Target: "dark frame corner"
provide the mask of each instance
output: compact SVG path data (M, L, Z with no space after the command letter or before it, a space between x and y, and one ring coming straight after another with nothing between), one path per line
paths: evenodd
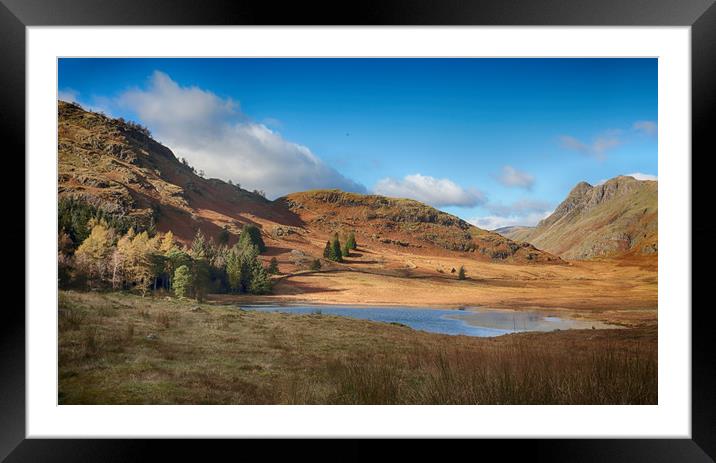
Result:
M6 152L19 163L25 151L25 31L27 26L96 25L453 25L570 25L692 26L692 151L691 162L716 152L716 142L708 117L716 111L716 9L713 0L601 0L445 0L441 2L388 0L358 4L351 8L326 9L316 4L315 11L301 1L276 7L271 3L219 0L196 2L185 0L0 0L0 55L4 58L0 81L2 100L0 123L4 138L13 148ZM505 447L548 456L550 461L716 461L716 348L709 318L710 308L707 304L692 310L692 439L526 440L507 444L499 441L481 441L480 449L503 451ZM0 328L0 356L2 360L2 378L0 396L0 458L9 461L57 461L71 458L75 461L119 461L143 459L156 449L193 452L188 446L207 448L225 447L231 442L123 440L57 440L25 439L25 328L23 312L8 304ZM711 211L708 169L692 169L692 212ZM698 260L692 260L692 298L705 293L709 271L696 272L696 265L716 257L712 246L698 253ZM707 241L716 236L716 229L709 213L694 214L691 242ZM364 454L365 443L352 443L352 454ZM304 449L303 445L293 441L292 448ZM422 445L410 445L419 451ZM26 173L24 161L20 169Z

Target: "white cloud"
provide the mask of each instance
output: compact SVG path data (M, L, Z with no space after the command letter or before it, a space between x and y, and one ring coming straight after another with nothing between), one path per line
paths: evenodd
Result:
M587 144L574 137L567 135L560 136L560 141L563 148L579 152L583 154L592 156L598 159L604 159L606 156L606 152L622 144L622 142L618 135L620 131L612 130L595 138L591 143Z
M510 204L490 203L485 206L489 213L488 215L467 220L471 223L481 228L492 230L507 226L534 226L541 220L549 216L553 211L551 204L545 201L530 199L521 199Z
M181 86L164 73L155 70L146 89L132 89L119 96L117 102L120 106L131 109L162 143L168 145L178 157L184 157L196 168L205 171L206 175L240 183L242 188L264 190L270 198L277 197L291 192L321 188L338 188L348 191L365 192L365 187L345 177L322 161L306 147L286 140L277 132L271 130L265 125L253 121L239 109L239 104L229 98L224 99L211 92L195 86L189 87Z
M497 179L503 184L508 187L514 187L528 189L528 190L532 188L534 184L534 177L526 172L517 169L509 165L505 165Z
M471 219L467 221L478 227L488 230L494 230L502 227L511 226L535 226L541 220L549 216L552 212L552 210L542 212L534 212L518 216L506 217L494 215L490 215Z
M650 180L657 181L658 179L656 175L647 174L638 172L627 174L625 175L630 176L638 180Z
M657 135L657 123L654 121L642 120L644 121L636 121L633 125L633 129L639 132L643 133L647 135Z
M472 188L465 189L448 179L438 179L418 174L408 175L402 179L386 178L379 180L373 189L375 193L391 197L408 198L423 202L436 207L454 206L473 207L484 203L486 199L484 194L479 190Z
M647 174L643 173L635 172L637 173L624 174L625 176L629 176L634 178L637 180L651 180L656 181L658 180L656 175ZM601 185L605 183L610 179L603 179L598 182L594 185L597 186Z

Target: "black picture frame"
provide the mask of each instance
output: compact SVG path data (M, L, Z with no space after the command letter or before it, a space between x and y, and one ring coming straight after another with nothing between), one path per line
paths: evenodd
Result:
M716 107L716 7L711 0L491 0L474 1L456 0L428 1L386 0L354 4L310 5L303 2L284 3L279 8L274 2L159 0L0 0L0 55L3 61L0 76L0 127L6 158L25 159L25 34L27 26L114 25L428 25L455 26L469 25L630 26L691 26L692 102L692 243L709 242L716 235L710 205L708 169L694 169L693 164L716 152L716 141L709 119ZM670 308L674 310L692 310L692 439L566 439L501 441L484 439L479 445L481 455L494 450L527 451L552 461L713 461L716 457L716 351L708 302L697 307L698 294L705 295L709 277L708 271L697 272L697 262L704 264L716 257L713 244L692 254L692 307ZM58 439L25 439L25 328L23 312L15 304L5 304L0 330L0 457L12 461L120 461L144 459L152 452L172 448L185 456L202 455L209 444L215 453L233 442L186 441ZM354 442L342 448L353 456L367 455L364 442ZM410 452L421 451L423 443L410 443ZM294 441L291 448L301 451L305 446Z

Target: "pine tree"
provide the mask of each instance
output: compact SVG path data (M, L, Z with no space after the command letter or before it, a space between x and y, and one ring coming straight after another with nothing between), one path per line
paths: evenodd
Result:
M259 260L255 259L252 263L251 270L251 279L249 289L250 294L265 294L270 293L272 287L270 277L268 273L261 264Z
M179 298L185 298L191 290L191 283L192 277L188 265L181 265L175 270L173 277L173 288L175 296Z
M461 280L465 280L466 278L466 271L464 267L465 266L460 266L459 270L458 271L458 279Z
M329 257L330 259L331 251L331 244L330 240L326 242L326 245L323 252L323 257L328 259Z
M196 234L192 242L191 247L191 254L194 259L198 259L207 258L208 250L208 245L205 237L201 229L198 229Z
M352 230L348 235L348 236L346 240L346 248L349 249L355 249L357 248L357 244L355 238L355 234Z
M192 259L186 252L176 247L174 247L165 254L165 265L164 270L169 277L168 283L170 287L173 286L173 278L176 271L179 267L184 266L190 268L192 264Z
M195 298L200 302L204 300L210 286L210 272L208 260L201 258L203 259L196 259L193 263L193 267L192 271L193 277L192 282L192 286Z
M336 262L341 262L343 261L342 257L342 253L340 241L336 232L333 237L331 244L330 252L328 258Z
M277 274L279 273L278 262L276 258L277 257L272 257L269 264L267 271L270 274Z
M261 231L256 225L246 224L242 229L239 239L238 246L242 248L246 248L250 245L254 246L259 250L259 254L265 252L266 248L265 244L261 236Z
M349 257L350 255L350 249L348 243L349 242L347 242L343 244L342 249L342 256L345 257Z
M229 241L230 235L229 230L228 232L228 227L225 225L219 233L217 241L219 245L227 245Z
M232 292L238 293L242 291L242 268L240 256L233 250L229 252L226 261L226 270L229 287Z

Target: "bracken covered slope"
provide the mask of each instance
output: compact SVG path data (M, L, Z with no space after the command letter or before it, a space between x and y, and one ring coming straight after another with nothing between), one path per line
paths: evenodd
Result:
M87 111L76 105L60 101L58 119L58 193L61 198L72 197L86 202L111 214L128 217L140 224L155 223L159 231L171 230L183 241L189 241L198 229L211 236L216 236L225 225L234 236L245 223L299 225L298 218L285 208L279 208L263 197L216 179L205 179L199 176L187 165L179 161L171 150L155 141L146 130L135 124Z
M317 190L290 194L280 199L309 226L320 232L327 233L333 230L357 230L361 240L401 247L421 255L424 249L470 253L477 258L501 261L550 263L562 262L558 257L542 251L527 243L517 243L498 234L478 228L457 217L414 200L391 198L378 195L365 195L332 190Z
M515 240L527 242L567 259L583 259L631 255L649 255L658 253L658 181L637 180L628 176L618 176L602 184L593 186L585 182L578 183L550 216L544 219L535 228L519 227L501 231L504 235Z
M424 255L465 254L481 260L503 262L561 263L561 259L525 243L517 243L496 233L479 229L456 217L415 201L325 190L295 193L273 201L217 179L205 179L196 174L192 168L179 160L171 150L154 140L147 130L136 124L85 110L77 105L60 101L58 105L58 193L61 198L73 198L90 204L110 214L128 218L139 224L154 224L159 231L172 230L179 240L189 242L200 228L208 236L216 237L224 227L230 232L229 244L235 242L242 226L247 223L257 224L262 230L271 254L287 262L321 256L325 240L336 232L355 231L360 242L371 245L374 249Z

